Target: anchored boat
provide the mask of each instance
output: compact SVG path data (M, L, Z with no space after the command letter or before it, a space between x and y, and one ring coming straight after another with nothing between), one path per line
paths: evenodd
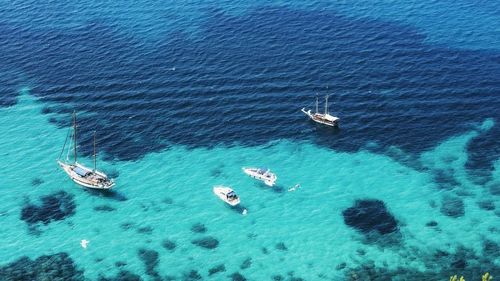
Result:
M219 185L220 186L214 186L213 189L214 194L218 197L223 201L232 206L236 206L240 203L240 199L236 193L229 187L227 187Z
M72 131L69 132L62 149L61 153L57 162L63 170L75 183L88 188L106 190L111 189L115 184L113 180L109 178L106 174L96 169L97 164L96 155L96 135L94 131L94 165L93 169L87 167L77 162L77 133L76 114L74 111L73 116L73 126ZM67 157L65 162L60 159L65 149L68 137L71 139L69 144ZM72 162L69 161L69 156L71 149L71 144L73 144L73 156L74 158Z
M273 173L272 173L270 169L266 168L242 168L244 173L253 178L259 180L263 182L267 185L271 187L274 186L275 183L277 179L277 176Z
M324 113L320 113L318 108L319 102L317 97L316 100L316 112L313 113L310 109L306 111L305 107L304 109L303 107L301 111L308 116L312 120L317 123L318 123L329 126L334 127L338 126L339 120L339 118L334 116L330 115L328 111L328 94L325 98L325 111Z

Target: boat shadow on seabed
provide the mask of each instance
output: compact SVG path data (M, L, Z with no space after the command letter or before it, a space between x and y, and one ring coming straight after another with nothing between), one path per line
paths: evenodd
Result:
M87 188L85 188L85 191L94 196L107 198L122 202L128 200L128 198L124 195L116 191L112 190L99 190Z

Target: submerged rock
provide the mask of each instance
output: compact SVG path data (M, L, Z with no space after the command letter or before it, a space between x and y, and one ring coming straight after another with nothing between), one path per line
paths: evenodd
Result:
M175 250L176 246L176 243L175 242L168 239L164 239L162 243L162 246L166 249L170 251L171 251Z
M342 213L345 224L358 230L363 233L376 232L380 234L386 234L398 231L398 225L396 219L388 211L385 206L384 202L380 200L371 199L369 200L357 200L354 206L346 209Z
M142 248L138 250L138 255L139 257L143 262L145 266L145 270L147 275L154 276L158 276L158 272L156 270L156 266L158 265L159 259L159 255L157 251Z
M116 209L108 205L100 205L98 206L97 206L93 208L95 211L102 212L111 212L116 210Z
M240 269L244 270L245 269L249 269L247 268L251 267L252 263L252 259L253 258L249 257L245 259L240 266Z
M34 178L33 180L32 178L31 185L34 186L38 186L42 184L43 183L44 183L43 179L38 178Z
M191 281L202 280L202 276L196 270L192 270L188 272L183 274L183 281Z
M278 250L283 251L287 251L288 249L284 243L282 242L280 242L276 244L275 247Z
M28 203L22 208L21 213L21 220L22 220L29 224L35 224L41 222L44 224L48 224L52 221L62 220L66 218L75 214L76 205L73 200L74 196L64 191L60 191L55 193L41 197L40 200L42 205L39 205Z
M219 241L213 237L211 236L207 236L199 239L192 240L192 244L196 245L203 248L210 249L214 249L218 247Z
M454 171L451 169L444 170L440 169L436 169L434 172L434 180L438 185L441 189L452 189L459 186L461 184L455 179L454 175Z
M483 200L478 202L478 205L481 209L489 211L494 211L495 209L495 204L493 200Z
M236 272L232 274L227 277L230 277L232 281L245 281L247 280L243 275L238 272Z
M146 227L141 227L137 229L137 233L144 234L152 234L153 230L153 228L149 226L144 226Z
M225 265L224 264L220 264L218 265L213 267L209 269L208 274L210 276L217 273L226 271Z
M346 268L347 264L344 262L341 263L336 266L336 270L342 270Z
M195 233L205 233L207 230L204 224L198 223L194 224L191 228L191 231Z
M274 281L283 281L286 279L281 275L274 275L270 278Z
M430 221L426 223L426 226L429 227L434 227L438 226L438 223L435 221Z
M445 215L450 217L454 217L455 218L463 216L465 213L464 205L463 201L459 198L455 196L449 195L445 195L442 199L442 203L440 211Z
M142 279L137 275L128 271L124 270L123 270L119 272L118 273L115 277L105 277L101 276L96 280L99 281L142 281Z
M79 270L66 252L50 255L45 255L33 260L31 260L25 256L9 264L0 267L0 280L32 280L79 281L84 280L83 271Z

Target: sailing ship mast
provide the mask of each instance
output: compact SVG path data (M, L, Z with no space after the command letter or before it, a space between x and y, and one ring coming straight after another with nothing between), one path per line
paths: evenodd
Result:
M96 171L96 131L94 131L94 147L93 145L94 151L94 171Z
M327 115L328 113L328 95L326 95L325 100L325 113L323 114Z
M318 98L316 95L316 113L318 113L318 107L319 103Z
M77 160L77 130L76 117L76 113L74 110L73 115L73 122L74 128L73 132L74 142L74 161L76 164Z

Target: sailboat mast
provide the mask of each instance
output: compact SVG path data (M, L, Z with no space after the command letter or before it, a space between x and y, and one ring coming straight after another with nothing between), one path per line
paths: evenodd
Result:
M328 95L326 95L325 100L325 115L328 114Z
M77 130L76 117L76 113L74 110L73 115L73 119L74 131L73 135L74 139L74 158L75 164L77 161Z
M318 106L319 104L318 97L316 97L316 113L318 113Z
M96 171L96 131L94 131L94 171Z

